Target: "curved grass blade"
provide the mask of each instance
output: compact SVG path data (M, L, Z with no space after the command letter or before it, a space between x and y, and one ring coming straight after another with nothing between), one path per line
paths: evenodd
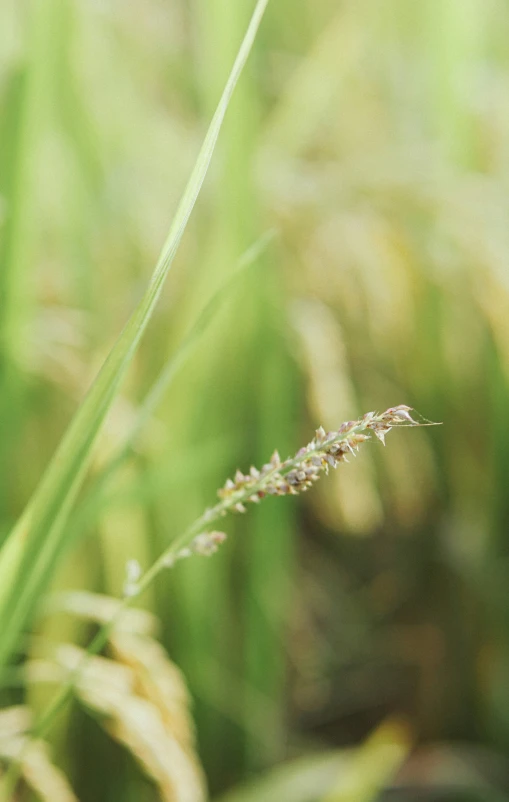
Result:
M73 420L25 511L5 543L0 555L0 666L6 663L62 551L66 536L65 524L88 468L94 443L152 314L206 175L228 105L252 46L268 0L258 0L245 36L174 218L147 290L112 349L99 374Z

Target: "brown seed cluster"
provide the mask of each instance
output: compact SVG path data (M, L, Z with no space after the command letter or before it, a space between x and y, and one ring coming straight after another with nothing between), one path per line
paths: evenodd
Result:
M359 446L369 438L371 430L384 444L386 435L394 426L416 426L420 424L410 416L411 407L400 405L380 414L373 412L368 413L358 420L343 423L337 431L326 433L322 426L317 430L313 439L308 445L300 449L294 457L283 461L276 450L270 460L260 471L252 466L248 474L244 474L238 469L233 479L228 479L223 487L217 492L221 501L230 501L232 509L238 512L246 512L244 501L256 503L268 495L280 496L297 494L308 490L319 477L322 471L328 472L329 467L335 468L339 462L346 461L349 453L355 455Z

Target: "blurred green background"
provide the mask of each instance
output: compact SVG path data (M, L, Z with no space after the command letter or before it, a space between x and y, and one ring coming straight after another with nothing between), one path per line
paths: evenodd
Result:
M85 589L120 596L128 558L145 566L215 498L215 491L235 469L264 464L275 447L285 457L307 442L319 423L329 430L369 410L407 403L443 427L390 434L386 450L374 443L303 498L274 500L224 524L230 538L213 560L192 560L164 576L143 602L162 620L161 640L184 673L192 693L200 753L213 797L237 787L232 800L365 800L381 789L327 792L336 761L371 748L369 737L390 716L404 716L416 752L393 787L394 799L509 799L509 562L507 550L509 446L509 8L504 0L301 0L271 0L255 48L234 97L207 182L157 311L96 452L95 472L120 445L147 390L208 301L236 269L244 252L272 231L257 260L223 292L215 317L119 470L97 491L93 474L72 518L73 546L55 574L54 589ZM31 494L73 413L146 284L252 10L251 0L31 0L0 3L0 537L5 537ZM83 802L159 799L125 750L107 739L94 722L74 707L52 734L56 756ZM48 623L39 625L39 637L74 637L73 624L57 634ZM306 793L297 773L312 765L317 776ZM266 786L243 789L242 784L261 776ZM20 692L3 691L6 704L20 699ZM288 777L272 769L289 760Z

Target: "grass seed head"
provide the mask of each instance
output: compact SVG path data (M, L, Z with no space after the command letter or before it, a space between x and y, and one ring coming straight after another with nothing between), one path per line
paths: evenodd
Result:
M237 469L233 480L227 479L224 486L217 493L227 511L245 512L245 502L257 503L267 495L277 496L296 495L309 489L322 473L328 473L329 468L336 468L340 462L347 462L347 453L355 456L360 446L371 437L371 431L385 446L385 438L392 428L404 426L413 426L430 425L429 422L421 423L410 415L412 408L406 405L400 405L387 409L384 413L368 412L358 420L345 422L335 431L328 432L321 426L316 430L314 438L305 446L299 449L294 457L282 461L277 450L273 453L269 463L264 464L260 472L252 466L247 476Z

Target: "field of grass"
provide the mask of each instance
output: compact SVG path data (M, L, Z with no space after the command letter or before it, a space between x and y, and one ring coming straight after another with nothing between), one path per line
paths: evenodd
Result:
M340 0L270 0L262 20L262 0L88 0L4 0L0 5L0 543L0 774L7 799L95 802L200 802L208 796L217 802L366 802L405 785L402 799L509 800L509 212L509 10L504 0ZM132 583L210 506L229 475L266 464L275 448L284 460L310 441L318 425L335 432L341 423L404 403L441 425L389 433L386 448L374 441L303 496L271 499L213 524L228 536L215 555L178 560L136 597L98 656L87 663L43 731L37 727L93 637ZM219 102L256 5L261 23L236 87Z

